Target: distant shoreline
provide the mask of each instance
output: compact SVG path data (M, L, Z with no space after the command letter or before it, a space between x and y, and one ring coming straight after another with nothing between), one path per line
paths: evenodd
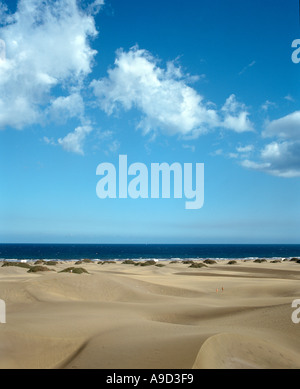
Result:
M36 260L40 259L57 260L78 260L85 258L96 260L121 260L128 259L139 260L154 259L165 260L188 259L200 260L203 259L214 259L218 260L229 259L256 259L260 258L275 259L296 257L300 258L300 244L27 244L14 244L0 244L0 260Z

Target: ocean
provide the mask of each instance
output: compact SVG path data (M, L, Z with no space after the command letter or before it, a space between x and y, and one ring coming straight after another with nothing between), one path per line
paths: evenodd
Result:
M300 244L0 244L0 260L11 260L38 259L75 260L87 258L94 260L122 260L127 259L142 260L154 258L159 260L194 259L245 259L268 258L283 258L300 257Z

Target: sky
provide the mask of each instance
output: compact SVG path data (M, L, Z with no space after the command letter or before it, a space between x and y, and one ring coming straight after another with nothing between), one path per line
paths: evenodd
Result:
M297 0L151 0L81 0L21 0L0 2L0 242L5 243L300 243L300 63L292 62L293 41L300 38L299 5ZM119 155L127 155L128 166L137 162L146 165L149 177L152 163L185 164L204 164L204 203L200 209L185 209L185 198L163 198L98 198L96 191L97 184L102 177L96 174L98 164L109 163L115 166L118 178Z

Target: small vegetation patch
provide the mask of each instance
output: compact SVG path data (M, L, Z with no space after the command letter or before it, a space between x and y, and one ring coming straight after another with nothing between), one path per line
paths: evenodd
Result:
M197 263L193 263L188 267L191 268L198 268L207 267L204 263L200 263L201 262Z
M217 262L215 260L209 259L207 259L203 261L205 264L216 264Z
M82 263L93 263L94 261L90 259L84 259L83 258Z
M294 257L289 260L292 261L296 262L300 259Z
M108 260L104 260L106 261L104 261L98 263L103 265L106 264L116 264L116 261Z
M69 267L65 269L64 268L61 272L60 270L60 274L62 272L73 273L77 274L88 273L87 270L81 267Z
M230 262L229 260L227 264L231 265L236 264L237 264L237 261L235 260L230 260Z
M142 262L141 261L140 266L148 266L155 265L156 263L156 261L152 260L148 260L144 262Z
M47 267L42 265L33 265L35 266L31 266L29 270L26 272L31 273L42 272L46 271L50 271L52 270Z
M49 261L44 261L44 263L45 265L54 266L58 264L58 262L56 261L51 260Z
M11 266L15 266L23 268L25 268L29 269L31 267L28 263L24 262L4 262L2 266L3 267Z
M38 260L34 262L34 265L39 265L44 264L44 260Z
M124 264L130 264L134 265L137 263L135 261L131 260L125 260L121 263Z
M272 263L281 263L281 260L280 259L276 259L276 260L269 261Z
M163 267L166 265L164 264L158 263L154 266L159 267Z
M267 260L263 258L261 259L255 259L254 262L257 263L267 262Z
M81 260L79 260L75 262L75 265L79 265L83 263Z
M192 260L183 260L182 263L185 264L192 264L195 262Z

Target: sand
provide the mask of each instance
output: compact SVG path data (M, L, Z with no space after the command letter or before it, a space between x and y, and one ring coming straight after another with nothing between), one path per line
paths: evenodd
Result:
M56 271L28 273L26 269L13 266L0 268L0 298L6 302L6 323L0 323L0 368L53 369L83 369L87 368L108 369L236 369L240 368L287 369L300 369L300 323L296 324L291 320L293 299L300 299L300 264L288 261L277 263L257 263L239 260L236 265L228 265L226 260L203 268L189 268L188 264L163 262L164 267L150 266L145 267L115 263L101 265L96 263L77 265L72 262L49 266ZM68 266L83 266L90 274L58 273Z

